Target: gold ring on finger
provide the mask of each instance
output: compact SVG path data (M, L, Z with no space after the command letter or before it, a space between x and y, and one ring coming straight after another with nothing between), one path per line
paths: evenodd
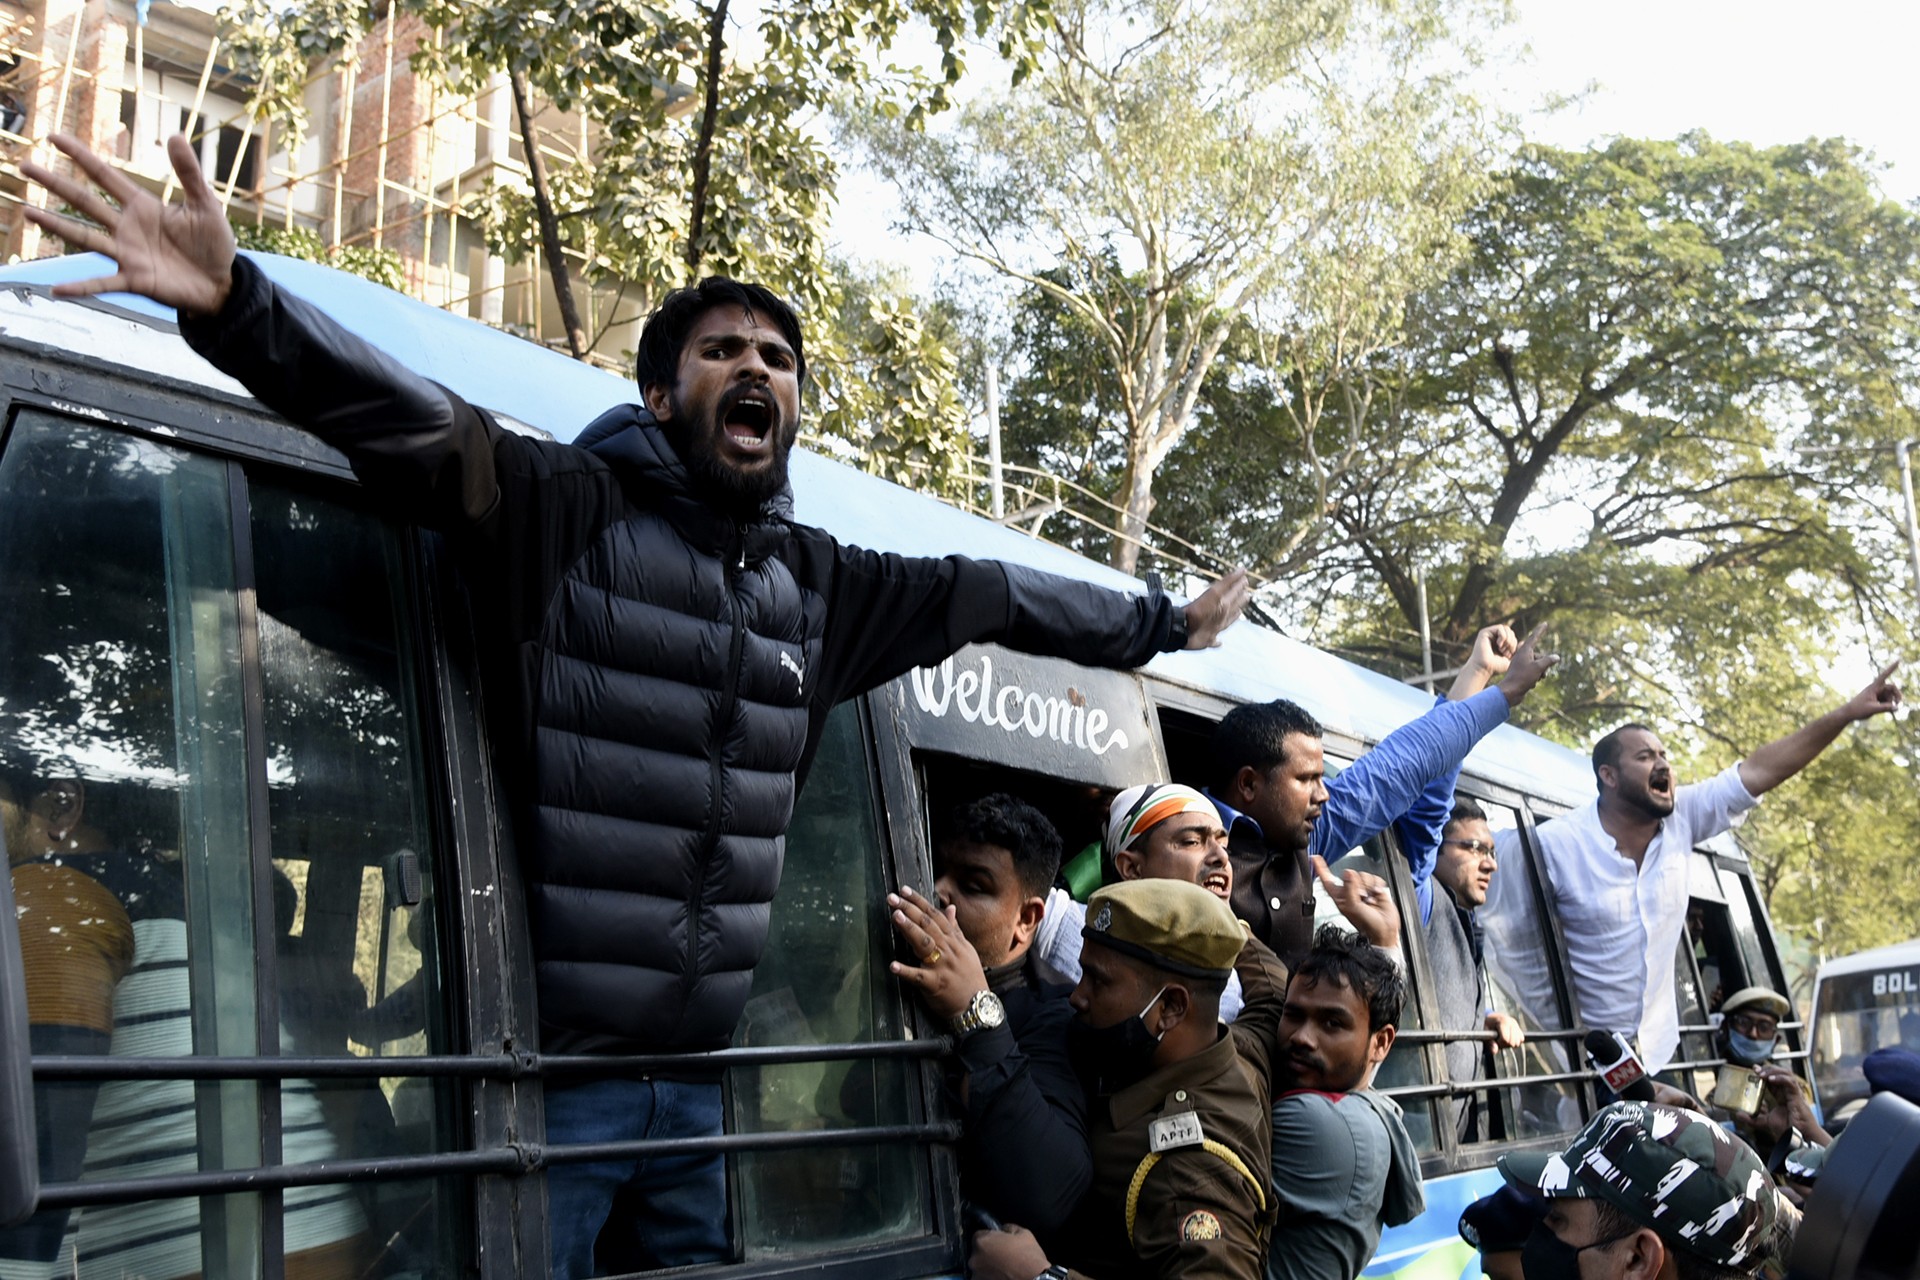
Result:
M937 947L928 952L924 958L923 963L928 966L937 964L942 954Z

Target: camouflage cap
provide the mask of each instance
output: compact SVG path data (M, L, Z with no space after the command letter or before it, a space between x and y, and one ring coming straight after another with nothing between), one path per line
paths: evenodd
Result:
M1508 1182L1551 1196L1605 1199L1635 1221L1654 1229L1667 1242L1727 1267L1753 1260L1773 1237L1778 1201L1764 1164L1749 1146L1704 1116L1685 1110L1642 1102L1616 1102L1597 1114L1562 1153L1528 1153L1503 1156L1497 1163Z
M1088 899L1083 937L1087 943L1097 943L1174 973L1195 977L1223 978L1230 971L1250 933L1224 902L1198 884L1162 879L1145 879L1120 882L1097 890Z

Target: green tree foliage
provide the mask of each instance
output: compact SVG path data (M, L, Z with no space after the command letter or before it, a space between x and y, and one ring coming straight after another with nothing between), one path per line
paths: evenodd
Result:
M967 106L956 128L942 134L895 131L858 112L847 132L904 194L906 222L994 273L1051 297L1096 339L1114 413L1101 418L1123 464L1111 492L1125 513L1110 559L1132 569L1156 501L1155 478L1193 424L1208 378L1248 308L1259 305L1272 331L1290 335L1266 361L1277 374L1359 358L1393 330L1405 292L1430 277L1474 185L1489 125L1455 73L1473 54L1488 14L1470 3L1331 0L1321 3L1192 4L1173 0L1073 0L1056 4L1034 75L1022 85Z
M1392 341L1366 352L1349 382L1334 378L1316 442L1323 456L1352 457L1323 490L1299 432L1305 392L1260 358L1277 340L1257 327L1228 346L1198 404L1193 431L1162 468L1156 522L1228 559L1244 558L1273 580L1268 606L1313 639L1400 674L1419 670L1417 572L1425 569L1441 668L1452 665L1487 621L1548 622L1563 664L1522 709L1526 724L1579 748L1624 719L1644 720L1668 735L1687 777L1700 778L1839 703L1892 656L1913 655L1915 606L1888 443L1916 432L1907 404L1920 306L1920 216L1878 195L1866 159L1841 142L1759 148L1692 136L1673 141L1624 140L1592 153L1529 147L1460 223L1469 252L1408 304ZM1773 795L1742 832L1774 912L1830 954L1914 935L1916 879L1903 867L1920 836L1919 725L1878 721L1854 729L1809 771ZM1120 391L1092 366L1093 338L1035 291L1018 300L1012 325L1025 378L1008 391L1008 439L1027 456L1086 475L1110 474L1117 458L1093 444Z
M1303 578L1356 582L1362 589L1312 623L1412 666L1416 565L1426 566L1437 636L1457 647L1490 618L1552 618L1572 659L1557 681L1559 713L1580 729L1628 714L1680 714L1692 700L1686 691L1757 635L1763 648L1796 631L1829 648L1843 635L1903 636L1907 584L1886 573L1885 464L1858 450L1911 430L1900 387L1913 368L1920 218L1879 196L1858 154L1837 141L1764 149L1691 136L1672 143L1624 140L1593 154L1530 148L1465 226L1473 252L1444 283L1416 298L1392 374L1404 389L1393 428L1419 457L1344 497L1331 517L1337 534Z
M396 290L405 288L404 264L394 251L368 246L344 245L332 251L318 235L301 227L290 228L241 220L232 224L238 246L243 249L272 253L335 267Z

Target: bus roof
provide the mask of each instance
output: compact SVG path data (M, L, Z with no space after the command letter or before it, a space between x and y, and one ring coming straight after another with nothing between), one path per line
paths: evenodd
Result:
M1912 964L1920 964L1920 939L1858 952L1826 961L1819 966L1816 982L1835 976Z
M605 409L634 399L633 382L463 316L450 313L334 268L270 254L247 253L268 276L404 364L482 406L568 441ZM946 555L957 549L1133 592L1145 590L1139 579L807 450L795 450L792 468L796 519L824 527L845 542L906 555ZM1336 729L1371 742L1420 715L1432 701L1420 690L1269 630L1242 624L1229 630L1217 649L1159 655L1146 669L1156 675L1241 702L1291 697ZM172 310L131 294L103 295L84 304L53 303L44 292L56 283L111 273L107 258L85 253L0 267L0 281L24 286L0 290L0 342L25 342L239 395L240 386L181 348ZM1592 798L1593 783L1586 756L1523 731L1502 726L1469 757L1469 771L1489 781L1573 806Z

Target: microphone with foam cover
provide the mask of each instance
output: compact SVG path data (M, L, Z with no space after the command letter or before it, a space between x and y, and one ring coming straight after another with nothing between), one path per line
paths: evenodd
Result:
M1599 1071L1607 1086L1616 1096L1624 1100L1655 1102L1654 1084L1626 1038L1615 1032L1590 1030L1584 1040L1586 1052L1594 1068Z

